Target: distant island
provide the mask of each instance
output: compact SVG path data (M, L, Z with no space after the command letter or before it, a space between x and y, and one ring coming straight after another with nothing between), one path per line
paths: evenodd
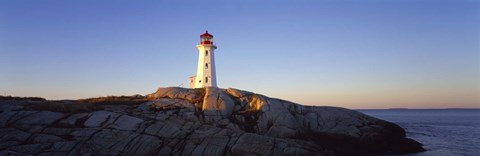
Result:
M405 136L405 130L393 123L375 118L356 111L338 107L320 106L306 106L275 98L271 98L258 94L231 88L225 89L212 87L192 89L172 87L168 88L160 88L150 95L114 96L74 100L48 100L37 97L22 97L0 96L0 155L32 155L170 155L363 155L372 155L410 153L424 151L422 144Z

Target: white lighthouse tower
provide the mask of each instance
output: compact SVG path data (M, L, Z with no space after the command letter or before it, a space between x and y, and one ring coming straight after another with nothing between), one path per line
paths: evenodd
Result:
M200 44L196 46L199 52L197 71L197 75L189 78L189 87L192 88L215 87L217 87L215 67L214 52L214 51L217 47L213 44L213 35L209 34L207 30L204 34L200 35Z

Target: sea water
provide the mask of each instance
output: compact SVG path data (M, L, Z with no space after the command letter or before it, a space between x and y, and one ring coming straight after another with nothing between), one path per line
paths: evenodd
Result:
M480 156L480 109L388 109L384 110L359 110L359 111L371 116L395 123L405 129L407 137L411 138L423 144L426 150L428 151L414 154L408 154L408 156L455 156L459 155L472 156Z

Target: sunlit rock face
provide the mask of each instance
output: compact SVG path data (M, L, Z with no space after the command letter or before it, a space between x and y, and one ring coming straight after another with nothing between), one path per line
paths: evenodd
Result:
M188 89L174 87L170 88L160 88L154 93L145 96L113 97L101 99L71 101L19 100L0 100L0 155L13 154L56 155L246 155L361 155L406 153L424 151L421 144L405 137L405 131L395 124L368 116L356 111L335 107L305 106L282 100L267 97L259 94L230 88L226 89L214 88Z

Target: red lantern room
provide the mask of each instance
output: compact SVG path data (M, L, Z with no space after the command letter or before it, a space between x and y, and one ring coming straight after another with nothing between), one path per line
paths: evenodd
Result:
M204 34L200 35L201 40L200 41L201 44L213 44L213 35L209 34L207 30Z

